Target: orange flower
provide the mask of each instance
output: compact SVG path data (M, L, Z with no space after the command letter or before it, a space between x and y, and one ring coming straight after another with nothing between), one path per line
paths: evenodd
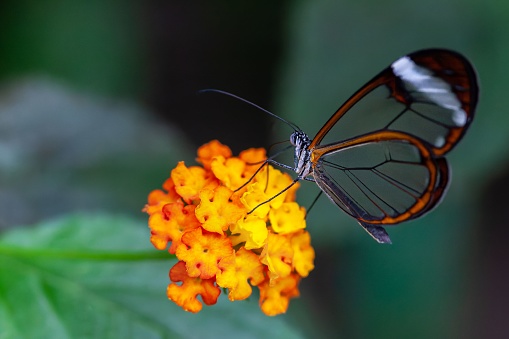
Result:
M143 211L147 212L150 215L161 212L161 208L166 204L180 200L180 196L178 194L175 190L175 186L172 179L168 178L163 185L163 187L166 191L159 190L155 190L150 193L148 197L148 202Z
M228 296L231 301L238 300L242 300L248 298L251 294L252 290L248 282L249 278L251 285L255 286L264 281L265 279L263 266L260 262L256 254L244 248L240 248L236 253L222 259L218 266L222 271L218 273L216 277L218 286L229 289L229 294Z
M172 282L167 289L167 294L168 298L187 311L195 313L199 312L202 308L202 304L196 299L197 295L201 295L203 302L207 305L212 305L216 303L221 291L218 287L214 285L214 279L210 279L192 278L188 276L185 263L180 261L171 268L169 276ZM174 282L182 282L182 285L178 285Z
M165 249L169 241L172 241L173 238L170 234L169 230L171 227L168 223L168 219L163 212L164 207L169 204L178 203L180 197L175 191L173 182L170 177L164 184L163 187L167 192L160 190L155 190L150 193L148 199L148 203L143 210L150 215L148 223L151 230L151 243L158 249ZM189 224L186 221L185 224Z
M186 205L185 207L183 201L177 201L163 206L162 213L152 215L149 219L149 223L151 230L151 243L158 249L162 249L166 248L167 242L171 241L172 243L169 249L170 253L174 254L178 245L181 243L182 234L187 231L201 226L194 213L195 207L194 205Z
M293 234L290 239L292 248L294 253L292 265L296 272L302 277L307 277L310 271L314 270L314 264L315 252L313 248L310 243L311 239L310 234L303 230Z
M235 224L235 222L243 217L247 212L236 196L233 196L233 192L229 189L223 186L219 186L214 190L206 189L202 189L199 194L200 202L196 209L196 216L201 223L203 228L211 232L215 232L221 234L228 229L229 226Z
M250 148L250 149L242 151L239 155L239 157L242 161L246 163L243 175L244 178L249 179L260 167L266 159L266 153L265 149L258 148L258 149L254 148Z
M170 283L167 289L168 298L187 311L196 312L201 311L202 303L196 298L199 294L206 305L215 304L222 288L227 288L230 301L246 299L252 294L252 285L260 288L260 305L263 312L270 316L286 312L290 299L299 295L298 284L301 278L307 276L314 267L314 251L310 244L310 235L305 230L305 211L295 201L297 182L282 194L278 194L293 183L290 176L265 163L266 154L264 149L251 149L241 152L238 157L233 157L230 149L217 141L213 141L199 148L197 160L204 167L194 166L188 167L181 161L171 172L171 176L163 185L163 190L155 190L149 194L148 203L143 210L149 214L150 240L157 249L165 249L170 241L169 252L175 254L179 261L170 271ZM272 201L267 201L277 195Z
M221 259L233 253L233 249L231 245L231 241L227 237L206 231L199 227L183 234L181 239L182 243L177 247L176 252L177 257L186 263L186 268L190 277L199 277L202 279L209 279L215 276L219 271L218 264Z
M204 169L210 170L211 166L210 166L213 159L218 156L222 156L225 158L229 158L233 155L229 147L222 144L217 140L214 140L202 146L198 150L198 156L196 160L203 165Z
M299 296L298 284L301 278L296 274L291 274L286 277L275 280L270 283L266 281L262 284L259 285L260 295L260 307L265 314L271 316L277 315L285 312L288 307L289 301L291 298Z
M198 196L201 190L207 187L214 188L217 184L217 179L213 178L205 169L195 166L188 168L185 166L184 162L179 162L176 168L171 171L171 178L175 184L175 190L185 202L189 204L198 199Z
M246 166L244 162L240 159L235 157L227 159L221 156L217 156L212 160L211 165L211 169L213 173L220 181L223 185L233 190L238 188L243 185L246 181L243 173Z

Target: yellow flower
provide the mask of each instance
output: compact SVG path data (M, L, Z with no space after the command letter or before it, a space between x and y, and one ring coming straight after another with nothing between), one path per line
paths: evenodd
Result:
M287 234L295 232L305 228L306 227L305 216L305 212L304 208L299 206L296 202L284 202L279 208L275 209L271 209L269 214L269 218L272 228L276 233L281 234Z
M251 214L260 218L265 218L270 210L270 204L266 203L264 204L270 197L265 193L263 183L255 182L247 186L247 191L242 196L240 200L244 205L251 213Z
M260 256L261 262L267 266L270 280L272 281L280 277L287 277L292 271L293 250L291 244L290 239L283 235L269 233L267 242Z
M234 245L234 246L240 243L244 243L244 247L249 250L256 249L263 247L267 239L268 235L267 225L265 221L253 215L249 215L244 219L238 220L236 224L230 227L230 230L232 234L230 237Z
M310 244L310 235L305 230L305 210L295 202L296 191L299 186L290 176L265 163L266 154L264 149L249 149L240 153L239 157L233 157L230 148L215 140L198 148L197 161L203 165L187 167L182 161L171 172L171 176L163 185L163 190L155 190L149 194L148 202L143 210L149 214L150 241L158 250L167 249L180 260L170 270L170 283L167 289L167 297L188 312L199 312L202 308L198 295L207 306L215 304L222 288L228 289L228 297L231 301L247 299L252 293L252 285L260 289L260 307L265 314L272 316L286 312L290 299L299 296L298 283L302 277L306 277L313 268L314 251ZM291 186L286 192L279 193Z
M293 180L288 174L284 173L277 169L271 166L265 166L256 176L256 180L263 186L263 190L268 197L278 196L269 203L271 207L275 208L279 208L284 201L288 193L288 191L281 192L292 184Z

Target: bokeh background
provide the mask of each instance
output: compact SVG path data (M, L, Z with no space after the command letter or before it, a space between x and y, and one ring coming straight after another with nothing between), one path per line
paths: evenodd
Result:
M291 131L287 127L248 105L218 94L196 94L199 89L217 88L238 94L299 125L312 136L343 101L371 77L400 56L418 49L439 47L456 50L467 56L478 70L481 92L476 118L465 138L449 156L454 176L447 197L434 212L417 221L389 229L394 245L379 246L327 199L321 199L307 219L317 253L315 270L301 284L302 296L291 303L288 313L280 317L304 337L386 338L509 337L509 274L508 261L509 119L509 3L491 0L361 1L165 1L75 0L21 1L7 0L0 3L0 226L3 231L21 225L28 225L72 212L104 212L125 214L145 227L145 216L140 212L149 191L160 186L178 160L193 163L196 147L215 138L230 146L235 153L249 147L266 147L275 141L286 139ZM310 183L303 183L299 195L300 203L307 207L319 190ZM260 326L271 326L261 317L256 318Z

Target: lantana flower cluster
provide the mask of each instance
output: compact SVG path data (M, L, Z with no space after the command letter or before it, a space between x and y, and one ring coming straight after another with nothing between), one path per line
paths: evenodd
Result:
M315 252L310 243L310 235L306 230L305 209L294 202L298 183L268 202L265 202L293 183L290 176L269 165L261 166L266 159L265 149L247 149L235 158L229 148L215 140L198 148L197 161L202 165L188 167L181 161L171 172L171 176L163 183L163 190L155 190L150 193L144 211L149 214L148 224L151 231L150 241L159 250L166 249L179 260L170 270L169 275L171 282L167 288L167 297L187 311L195 313L202 309L202 304L197 298L199 294L206 305L214 305L223 289L227 290L230 301L243 300L251 296L252 287L256 286L260 292L259 304L265 314L271 316L286 312L290 299L299 296L298 285L302 277L306 277L314 267Z

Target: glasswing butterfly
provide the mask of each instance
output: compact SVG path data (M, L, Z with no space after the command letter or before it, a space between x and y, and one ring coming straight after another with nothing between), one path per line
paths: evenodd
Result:
M295 171L297 176L292 185L300 180L314 181L330 200L355 219L378 243L391 243L390 239L384 227L420 217L433 209L442 199L448 187L450 172L447 161L444 157L460 140L472 122L478 98L478 85L475 70L468 60L457 52L441 49L426 49L409 54L398 59L369 81L347 100L329 119L312 139L295 125L263 109L268 113L289 124L294 130L290 137L291 144L295 147L293 167L279 163L270 158L267 162ZM236 97L230 93L214 90Z

